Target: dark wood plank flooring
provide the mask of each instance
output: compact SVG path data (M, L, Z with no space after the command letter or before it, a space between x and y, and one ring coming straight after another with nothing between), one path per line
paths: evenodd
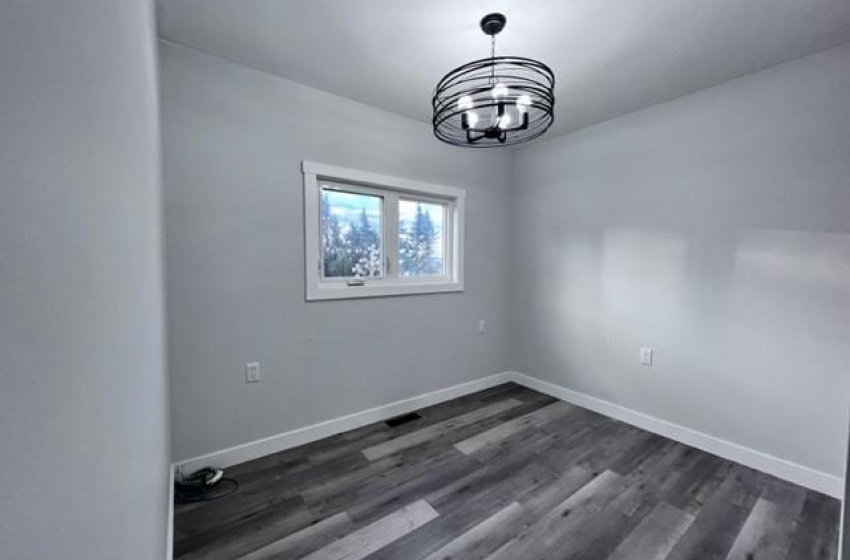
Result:
M180 560L551 560L836 560L840 501L513 384L508 384L418 411L422 418L393 427L378 423L233 467L226 473L240 482L239 492L217 501L175 507L175 556Z

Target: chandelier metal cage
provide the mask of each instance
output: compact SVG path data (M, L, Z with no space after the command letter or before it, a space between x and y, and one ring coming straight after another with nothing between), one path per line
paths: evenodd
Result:
M467 147L494 147L518 144L538 137L547 131L554 121L554 74L548 66L534 59L511 56L495 57L495 36L505 27L506 17L498 13L486 15L481 21L481 30L491 37L491 58L472 61L451 71L439 81L432 98L433 115L432 123L435 136L446 143Z

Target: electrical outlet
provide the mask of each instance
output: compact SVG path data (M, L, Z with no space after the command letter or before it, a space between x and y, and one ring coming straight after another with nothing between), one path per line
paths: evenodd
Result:
M484 334L486 331L486 321L484 320L480 320L478 324L478 330L479 334Z
M260 380L260 366L259 362L246 363L246 383L258 383Z
M641 347L640 350L639 360L640 364L645 365L652 365L653 352L652 348L645 347Z

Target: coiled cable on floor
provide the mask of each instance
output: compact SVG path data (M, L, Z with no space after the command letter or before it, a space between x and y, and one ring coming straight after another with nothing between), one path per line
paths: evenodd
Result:
M239 482L232 478L223 477L220 470L216 473L214 469L201 469L182 480L174 482L174 497L175 503L182 504L213 501L231 495L239 489ZM217 474L214 482L210 482L212 474Z

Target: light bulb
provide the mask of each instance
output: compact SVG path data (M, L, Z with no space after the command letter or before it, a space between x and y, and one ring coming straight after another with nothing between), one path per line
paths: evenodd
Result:
M504 113L498 120L498 127L502 128L503 129L507 128L510 124L511 122L511 118L509 113Z
M461 97L458 101L458 108L462 110L469 109L473 108L473 101L470 96L466 95Z
M467 111L466 113L467 119L467 123L470 128L474 128L477 123L479 119L477 114L473 111Z
M497 83L491 90L491 94L493 98L503 97L508 95L508 89L505 85L501 83Z
M532 103L530 96L526 94L519 96L516 102L516 106L519 111L523 112L527 111L529 107Z

